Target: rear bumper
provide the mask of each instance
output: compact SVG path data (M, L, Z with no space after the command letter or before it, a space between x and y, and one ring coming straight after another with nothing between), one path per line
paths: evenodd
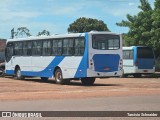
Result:
M136 66L135 68L135 73L139 73L146 74L155 73L155 67L152 68L154 69L138 69Z
M87 72L87 77L93 77L98 78L111 77L117 77L122 75L123 73L123 71L122 70L118 71L110 72L97 72L89 70Z

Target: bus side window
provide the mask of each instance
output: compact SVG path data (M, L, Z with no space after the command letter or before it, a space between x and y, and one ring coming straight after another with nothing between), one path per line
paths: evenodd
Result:
M44 40L43 43L42 55L45 56L49 56L51 52L51 41L49 40Z
M41 53L42 48L41 50L42 46L42 41L40 40L35 40L37 41L33 41L32 54L34 56L41 56L41 55L42 51Z
M31 56L32 50L32 41L27 41L23 42L23 56Z
M63 54L61 55L67 55L72 56L74 51L73 50L73 45L74 41L73 40L75 39L68 38L66 39L64 39L63 42Z
M58 39L60 40L56 39L58 40L53 40L52 49L52 55L61 55L62 53L62 40Z
M85 46L84 38L76 38L75 41L75 47L74 45L75 49L74 55L81 56L83 55Z
M22 42L15 42L14 47L14 55L17 56L21 56L22 54Z
M12 42L11 42L7 43L7 44L5 52L6 62L9 62L13 55L13 47L14 49L13 45L14 46Z

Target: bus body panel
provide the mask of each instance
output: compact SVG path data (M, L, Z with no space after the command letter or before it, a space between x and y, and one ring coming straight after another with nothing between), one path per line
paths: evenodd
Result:
M153 69L155 62L155 60L153 59L137 59L138 65L138 69Z
M134 65L134 61L132 60L126 60L124 61L123 59L123 64L124 74L129 73L133 73L135 70Z
M121 76L122 74L122 65L120 65L120 60L122 60L122 45L120 41L120 45L119 46L120 48L116 50L103 50L93 49L92 44L93 46L92 39L92 35L94 34L90 33L89 36L90 39L89 44L89 58L88 62L89 64L87 72L87 76L90 77L104 77L117 76ZM119 40L121 41L122 40L121 35Z
M24 76L29 76L46 77L51 78L49 77L54 77L55 68L58 67L61 69L63 76L64 79L75 78L97 77L101 77L120 76L122 73L122 66L120 62L121 62L122 58L122 42L121 44L122 39L120 35L120 41L119 39L120 44L120 48L116 50L97 50L92 48L92 35L95 34L99 34L99 32L93 33L88 32L90 33L87 33L77 34L78 36L75 35L74 37L84 36L85 38L85 45L84 54L81 56L12 56L11 60L10 61L6 63L6 74L13 75L15 74L15 66L19 66L21 70L21 74ZM112 34L104 32L101 34L107 34L112 35ZM91 64L91 59L93 64L92 66ZM68 37L72 37L72 34L71 36ZM67 37L67 36L68 35L64 36ZM32 39L33 38L29 39L32 40ZM17 41L19 40L14 40Z
M84 59L80 56L75 56L71 57L65 57L65 59L58 65L61 69L63 74L63 78L75 78L82 77L86 77L86 73L85 71L86 67L85 69L85 64L81 65L81 63L83 60ZM68 66L69 64L69 68Z
M97 72L109 72L118 71L118 67L120 59L120 56L115 54L95 54L92 59L93 59L94 66L94 70Z

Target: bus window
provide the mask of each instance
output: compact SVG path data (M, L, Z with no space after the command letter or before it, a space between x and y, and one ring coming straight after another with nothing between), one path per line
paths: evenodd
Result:
M109 45L108 43L108 49L119 49L119 40L117 39L109 39L108 41Z
M104 50L115 50L120 48L120 37L117 35L103 35L99 34L101 35L93 35L92 38L92 45L93 49Z
M152 48L148 47L138 47L137 50L137 55L138 53L137 57L140 58L154 58L154 54Z
M31 56L32 50L32 41L27 41L23 42L23 56Z
M64 39L63 42L63 54L61 55L73 55L73 41L74 43L73 39L67 38L69 39Z
M41 56L41 51L42 41L38 40L34 41L33 41L32 54L34 56Z
M53 40L52 49L52 55L61 55L62 53L62 40Z
M49 56L51 52L51 41L49 40L44 40L43 42L43 46L42 55L45 56Z
M123 59L133 59L133 50L123 50Z
M7 43L7 44L5 52L6 62L9 62L13 55L13 44L14 43L11 42Z
M17 56L21 56L22 54L22 42L15 42L14 47L14 55Z
M85 45L84 38L76 38L75 41L75 50L74 55L78 56L82 56L84 52Z

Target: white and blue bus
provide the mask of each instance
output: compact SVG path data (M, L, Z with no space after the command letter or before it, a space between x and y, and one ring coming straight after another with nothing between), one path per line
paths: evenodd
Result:
M130 47L123 47L123 67L124 73L123 71L124 75L122 76L133 75L135 77L141 77L142 74L151 74L155 72L155 58L153 49L151 47L141 46L132 46Z
M47 36L23 38L15 39L11 39L7 40L6 53L6 68L5 72L9 75L15 75L15 79L22 79L25 77L30 76L41 77L42 80L46 80L49 78L55 77L56 83L61 84L68 84L72 80L81 80L82 84L87 85L92 85L96 78L106 77L121 76L123 71L122 67L122 39L121 35L108 32L97 32L91 31L93 32L79 33L75 33L60 35Z

